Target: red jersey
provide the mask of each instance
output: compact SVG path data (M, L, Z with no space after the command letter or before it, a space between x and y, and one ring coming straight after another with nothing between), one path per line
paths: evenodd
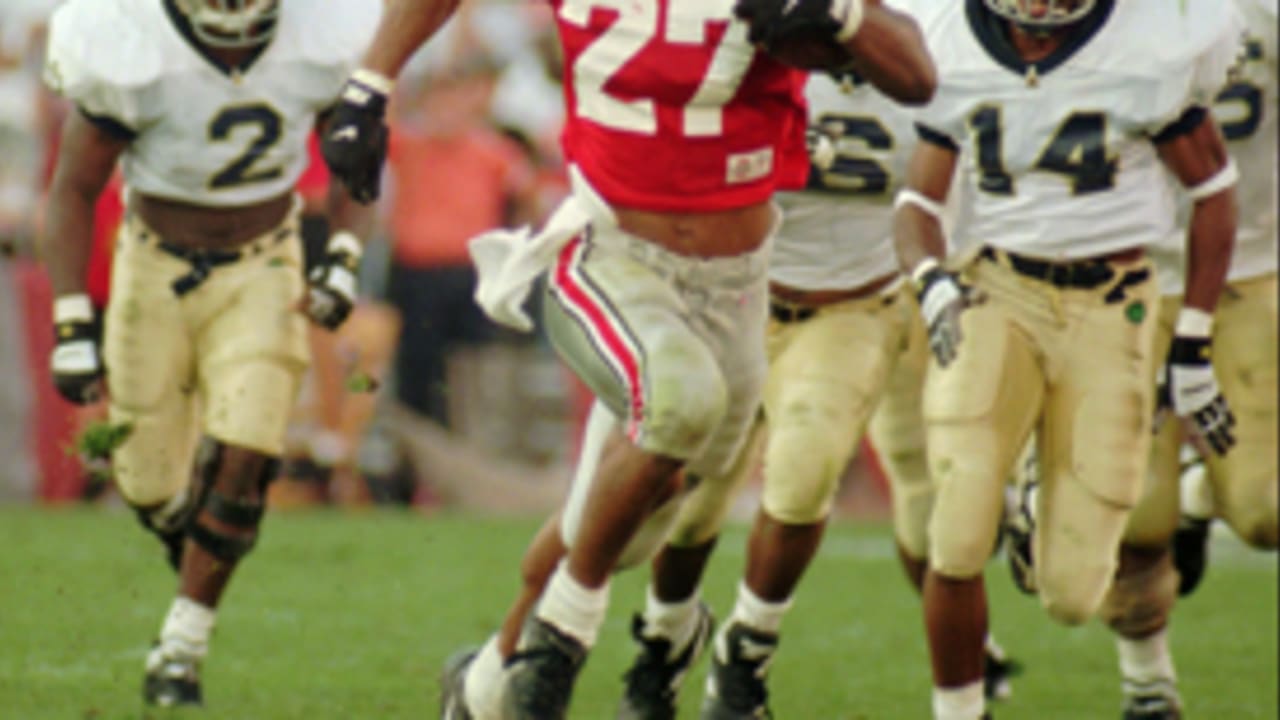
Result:
M803 92L806 75L758 51L746 41L746 24L732 19L733 0L552 0L565 59L566 122L562 138L566 159L577 166L611 205L654 211L709 211L742 207L767 200L777 188L802 186L808 163L803 143L806 114Z

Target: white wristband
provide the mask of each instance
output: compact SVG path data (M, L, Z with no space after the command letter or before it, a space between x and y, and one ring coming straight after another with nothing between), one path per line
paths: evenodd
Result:
M836 19L841 22L841 27L835 38L842 43L853 37L860 28L864 17L864 0L839 0L833 7L836 11Z
M331 236L327 245L328 252L339 254L346 254L358 260L362 256L363 246L359 239L352 233L346 230L342 230L335 233Z
M60 296L54 300L53 316L55 324L60 324L66 322L92 322L94 315L93 306L87 294L79 293L77 294Z
M931 256L927 256L916 265L912 270L910 274L912 280L916 287L920 287L923 281L924 276L934 269L940 266L937 259Z
M895 212L906 205L914 205L928 214L941 221L945 210L942 204L911 188L903 188L896 195L893 206Z
M1235 186L1239 179L1239 171L1234 159L1228 156L1228 162L1214 175L1197 185L1187 189L1188 196L1194 201L1206 199Z
M352 73L351 79L356 82L374 90L385 96L389 96L393 92L395 85L395 81L379 72L365 68L359 68Z
M1213 315L1197 308L1184 306L1180 311L1175 325L1175 336L1183 337L1207 338L1211 336L1213 324Z

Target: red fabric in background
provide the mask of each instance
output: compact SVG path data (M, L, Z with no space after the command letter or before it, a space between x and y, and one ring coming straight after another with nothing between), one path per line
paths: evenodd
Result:
M297 184L296 188L299 193L308 204L317 204L325 201L329 184L330 174L320 153L318 135L313 132L310 138L308 147L309 163Z
M109 298L111 265L116 233L124 215L123 191L123 181L117 173L111 179L96 203L95 210L93 244L87 272L86 285L88 293L94 306L100 311L104 309Z

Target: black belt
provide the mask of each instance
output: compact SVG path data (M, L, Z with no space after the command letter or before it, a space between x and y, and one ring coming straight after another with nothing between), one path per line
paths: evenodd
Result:
M770 312L772 317L779 322L785 324L803 322L815 316L819 308L811 306L786 304L775 301L770 301Z
M998 262L1000 257L1006 258L1010 267L1017 273L1061 287L1089 290L1099 287L1116 278L1116 270L1106 261L1097 259L1057 263L1026 257L987 246L982 249L980 256L985 259Z
M291 228L281 228L269 240L254 242L244 249L215 249L193 248L163 241L157 243L158 250L191 264L191 271L171 281L171 287L176 297L182 297L196 289L206 281L215 267L236 263L247 256L259 254L290 236ZM139 239L145 243L151 234L145 232L140 234Z

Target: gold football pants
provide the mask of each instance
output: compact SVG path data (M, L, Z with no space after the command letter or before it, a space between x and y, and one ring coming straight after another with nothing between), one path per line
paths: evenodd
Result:
M132 434L114 454L113 465L121 493L132 505L147 506L164 502L185 488L191 475L194 447L201 432L224 443L278 456L301 377L308 363L305 317L294 308L304 291L296 217L290 216L284 225L240 247L241 259L213 267L202 284L178 297L173 282L191 273L193 264L160 248L161 239L131 213L118 232L112 274L112 296L107 310L104 358L108 373L111 422L132 424Z
M931 568L952 579L978 577L989 557L1002 516L1005 483L1032 430L1036 430L1042 480L1033 548L1041 600L1054 618L1067 623L1081 623L1097 610L1115 571L1117 550L1129 511L1139 501L1149 445L1152 404L1151 358L1155 327L1156 284L1148 262L1111 263L1115 278L1089 290L1064 288L1018 274L1002 260L975 258L964 267L963 277L987 298L962 314L963 341L955 362L945 370L930 362L924 400L930 473L937 490L929 531Z

